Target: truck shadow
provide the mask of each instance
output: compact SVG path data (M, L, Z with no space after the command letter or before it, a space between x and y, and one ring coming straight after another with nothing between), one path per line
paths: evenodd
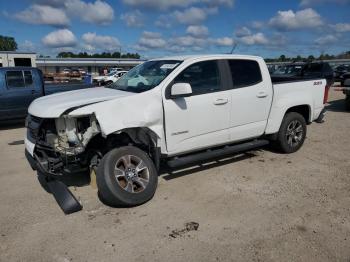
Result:
M345 101L345 99L337 99L339 100L330 101L328 106L326 107L327 111L336 112L348 112L348 113L350 112L346 110Z
M3 130L10 130L15 129L22 128L26 125L25 124L24 120L8 120L6 121L1 121L0 124L0 131Z
M212 159L200 163L189 165L183 166L179 168L174 169L170 168L164 164L161 166L160 173L161 177L168 181L174 179L185 176L197 173L206 170L233 163L252 158L258 155L252 152L247 152L245 153L237 154L235 155Z

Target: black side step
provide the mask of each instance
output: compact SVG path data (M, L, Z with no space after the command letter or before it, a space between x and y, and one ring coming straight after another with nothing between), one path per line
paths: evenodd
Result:
M223 156L231 154L245 151L264 146L270 143L269 142L268 140L254 140L252 141L246 142L241 144L237 144L217 149L209 150L202 152L181 157L176 157L168 161L167 163L170 168L174 168L187 165L193 163L198 163L199 161L203 161Z
M69 214L82 210L82 206L80 204L68 188L63 182L56 180L52 180L47 182L47 184L50 190L58 204L61 208L65 214Z

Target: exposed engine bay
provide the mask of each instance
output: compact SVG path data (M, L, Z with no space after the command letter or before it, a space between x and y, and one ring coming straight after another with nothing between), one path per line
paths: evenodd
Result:
M76 155L82 153L87 145L91 138L100 132L100 128L94 115L76 118L72 118L68 116L64 116L56 119L55 120L56 133L46 132L46 142L54 148L58 152L65 155Z
M32 140L36 145L34 153L34 157L37 161L42 169L41 171L45 173L55 174L59 175L63 172L69 172L75 169L85 169L89 167L91 155L92 152L86 152L87 145L93 137L100 133L100 129L96 117L93 115L74 117L64 116L54 119L43 119L32 116L28 116L26 123L28 130L28 138Z

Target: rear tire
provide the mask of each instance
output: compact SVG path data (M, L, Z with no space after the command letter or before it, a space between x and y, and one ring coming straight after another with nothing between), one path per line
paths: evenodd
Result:
M125 146L110 151L103 157L98 167L96 180L100 198L107 204L113 206L136 206L144 203L150 200L153 196L156 190L158 181L158 174L153 162L147 154L139 148L132 146Z
M348 94L345 99L345 109L348 111L350 111L350 97Z
M294 112L290 112L285 115L282 121L277 137L276 143L278 150L284 153L293 153L299 150L303 144L306 136L307 131L306 122L304 118L301 114Z

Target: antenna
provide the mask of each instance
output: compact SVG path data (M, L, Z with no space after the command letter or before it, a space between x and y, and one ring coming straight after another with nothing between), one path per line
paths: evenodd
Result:
M233 53L237 46L237 42L236 44L235 42L231 50L230 54L234 54Z

